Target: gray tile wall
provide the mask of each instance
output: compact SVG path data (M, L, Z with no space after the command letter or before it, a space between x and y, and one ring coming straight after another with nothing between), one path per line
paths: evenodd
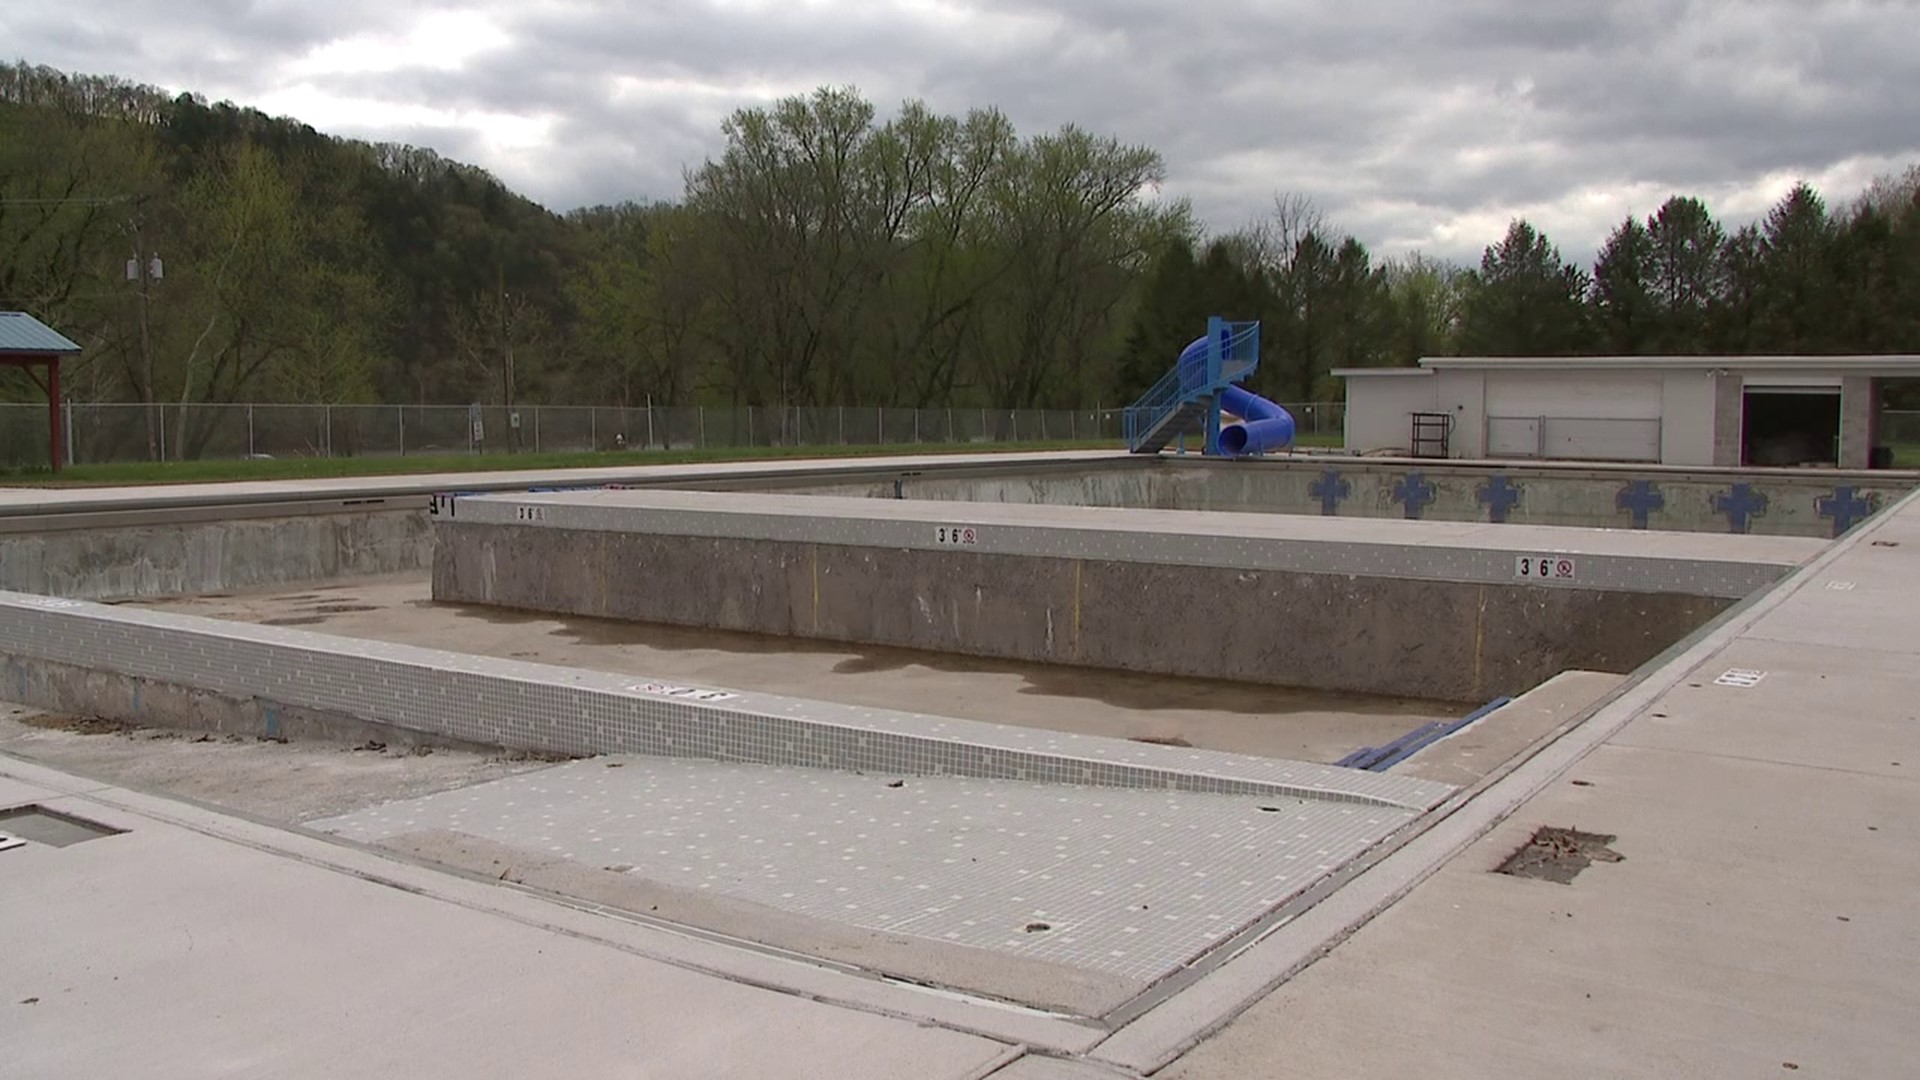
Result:
M949 775L1211 793L1320 799L1412 808L1432 806L1452 790L1446 785L1311 764L1044 731L717 689L666 686L618 675L61 599L0 591L0 650L22 661L41 660L203 690L333 712L467 742L568 754L632 753L915 775Z

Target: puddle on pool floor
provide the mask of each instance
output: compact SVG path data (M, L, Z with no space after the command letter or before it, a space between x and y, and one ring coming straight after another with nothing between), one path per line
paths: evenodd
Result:
M1460 716L1466 707L1452 703L1146 674L573 616L431 601L429 581L410 576L361 580L348 587L291 586L288 591L148 602L146 606L233 621L290 627L345 636L874 708L904 710L994 723L1331 764L1360 746L1379 745L1429 721Z

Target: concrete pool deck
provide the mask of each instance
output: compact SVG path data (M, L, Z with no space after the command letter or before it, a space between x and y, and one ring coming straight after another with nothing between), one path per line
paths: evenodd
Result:
M1236 981L1230 966L1102 1045L1102 1060L1183 1080L1351 1075L1638 1077L1811 1075L1896 1078L1912 1075L1911 1019L1920 1013L1920 931L1911 903L1920 886L1920 771L1920 500L1910 495L1751 606L1740 611L1334 898L1252 950ZM1568 885L1492 872L1546 825L1600 833L1622 862L1595 861ZM1232 1000L1259 1003L1195 1048L1196 1037Z
M33 874L0 874L0 902L9 912L0 947L27 962L0 970L0 1035L30 1050L0 1063L0 1073L206 1075L214 1065L320 1076L346 1071L472 1076L570 1068L575 1075L624 1075L643 1062L666 1074L809 1075L837 1042L832 1075L1043 1076L1163 1074L1188 1080L1245 1075L1909 1075L1910 1017L1920 1014L1920 933L1908 912L1920 875L1910 822L1920 819L1920 728L1912 703L1920 697L1920 510L1910 498L1671 656L1577 727L1446 806L1424 833L1149 1012L1109 1031L924 995L672 933L312 837L0 760L0 802L40 799L132 827L128 834L36 854ZM1568 884L1488 873L1544 824L1599 833L1625 861L1593 863ZM578 979L559 978L529 925L570 942L560 957ZM661 976L650 965L608 970L638 954L698 969L698 979ZM740 1041L777 1051L777 1059L728 1056ZM938 1045L902 1016L947 1029ZM1020 1058L1022 1045L1076 1059ZM289 963L261 962L285 940ZM318 919L351 947L314 931Z
M381 475L298 480L241 481L152 485L60 487L0 487L0 516L109 512L132 506L184 507L215 502L224 506L262 502L347 498L357 500L429 495L457 491L522 490L530 488L636 482L698 481L707 479L752 480L804 477L829 466L837 473L935 469L1056 467L1078 463L1145 461L1121 450L913 454L904 448L901 455L796 457L673 464L649 464L642 455L606 467Z

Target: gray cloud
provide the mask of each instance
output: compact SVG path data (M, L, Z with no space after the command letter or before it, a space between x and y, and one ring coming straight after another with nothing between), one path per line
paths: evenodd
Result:
M859 0L803 5L751 1L446 0L437 11L466 14L492 28L472 50L442 50L473 24L447 21L409 39L422 7L360 0L319 4L281 0L179 0L160 9L135 0L15 0L0 12L0 36L25 60L283 108L337 134L417 142L482 165L556 210L593 202L677 195L683 171L721 148L720 123L731 110L824 84L856 85L885 111L913 96L949 113L994 104L1028 134L1069 123L1161 149L1169 161L1168 195L1189 197L1212 228L1230 230L1263 213L1279 191L1310 196L1331 220L1389 255L1414 247L1471 262L1512 216L1527 214L1575 258L1586 258L1621 216L1648 213L1669 193L1699 193L1731 220L1758 213L1793 178L1808 177L1842 200L1872 176L1920 158L1920 133L1902 99L1920 80L1920 59L1907 43L1920 1L1506 0L1389 0L1335 5L1294 0ZM370 62L339 41L399 43Z

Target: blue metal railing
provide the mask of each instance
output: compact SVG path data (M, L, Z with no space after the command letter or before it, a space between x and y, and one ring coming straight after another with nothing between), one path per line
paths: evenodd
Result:
M1179 407L1186 398L1182 390L1179 367L1176 365L1139 399L1132 405L1123 410L1123 434L1130 448L1137 447L1141 441L1166 415Z
M1207 335L1184 349L1171 370L1133 404L1123 410L1123 433L1130 449L1136 449L1175 412L1197 400L1218 394L1226 386L1246 379L1259 367L1259 321L1231 322L1215 317L1209 319ZM1217 423L1217 415L1209 420L1208 429L1211 434Z

